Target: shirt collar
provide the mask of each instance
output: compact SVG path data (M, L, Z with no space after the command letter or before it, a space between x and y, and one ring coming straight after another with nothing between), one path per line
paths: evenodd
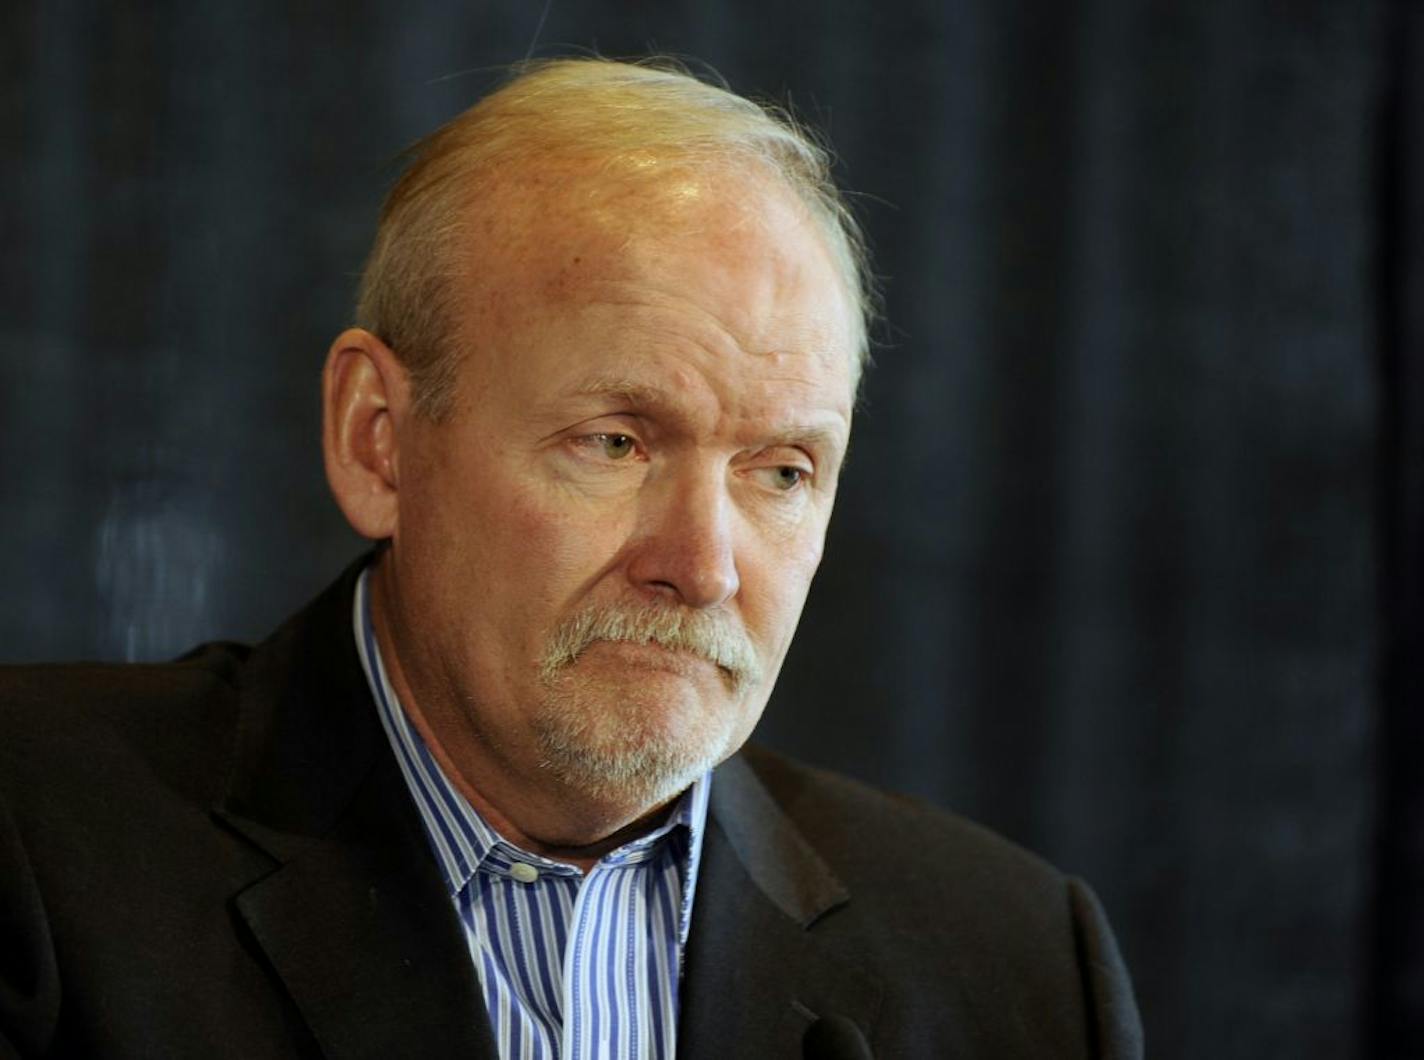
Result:
M504 839L492 828L446 777L419 733L411 723L389 681L370 618L368 568L359 576L353 602L353 629L361 662L384 728L404 778L423 821L451 897L457 896L480 869L508 876L513 865L523 863L552 874L578 876L578 869L523 849ZM669 842L679 860L684 884L683 939L701 852L712 774L700 776L681 796L664 822L656 829L606 854L600 864L634 864L654 858Z

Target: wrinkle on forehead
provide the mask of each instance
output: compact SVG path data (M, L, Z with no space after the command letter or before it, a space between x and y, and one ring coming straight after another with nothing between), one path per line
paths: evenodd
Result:
M611 179L604 170L563 166L491 187L476 205L482 238L470 242L459 325L463 349L498 354L510 336L550 309L595 321L600 314L618 314L621 330L642 347L686 348L689 341L712 355L752 354L770 359L767 370L805 380L822 366L839 374L839 358L853 361L851 303L820 229L798 197L777 180L748 169L667 167L638 179ZM825 312L797 315L808 286L828 292Z
M488 183L470 207L476 221L466 263L471 278L497 290L505 285L500 278L515 273L556 297L589 278L612 278L634 253L654 256L672 240L705 242L709 252L730 251L754 233L779 242L799 231L809 231L828 264L832 261L819 228L802 201L779 180L746 164L718 164L695 168L684 161L657 158L650 153L646 160L633 155L600 162L561 160L543 171Z

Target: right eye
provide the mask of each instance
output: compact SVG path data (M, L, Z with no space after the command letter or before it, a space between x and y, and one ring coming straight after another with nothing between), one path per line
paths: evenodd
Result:
M616 433L602 433L592 436L592 440L596 442L601 448L603 455L612 460L621 460L634 453L636 446L633 438L629 435Z
M615 431L589 433L572 438L571 443L585 459L602 463L629 462L642 456L637 438L629 434Z

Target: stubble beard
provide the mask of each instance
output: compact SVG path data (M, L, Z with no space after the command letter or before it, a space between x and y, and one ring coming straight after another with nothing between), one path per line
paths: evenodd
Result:
M742 714L738 707L761 682L762 668L757 653L735 619L726 613L694 611L677 606L617 605L590 606L563 623L552 633L539 668L544 697L533 719L544 767L564 785L604 802L647 810L668 801L732 752ZM647 701L648 690L638 690L639 671L630 671L623 680L611 681L578 672L578 660L592 644L619 641L659 646L696 655L717 665L728 700L713 706L695 694L681 693L676 703Z

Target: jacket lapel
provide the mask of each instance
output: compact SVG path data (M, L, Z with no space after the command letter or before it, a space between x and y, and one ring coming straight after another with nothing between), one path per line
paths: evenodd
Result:
M678 1055L687 1060L733 1056L800 1056L804 1031L820 1016L835 1015L852 1019L869 1039L882 995L879 982L865 970L865 957L852 949L823 939L813 929L819 920L850 901L848 892L788 819L740 755L719 767L713 788L683 982Z
M236 896L235 907L327 1056L335 1058L411 1055L496 1058L488 1018L459 923L377 717L354 646L350 610L358 564L310 607L255 650L243 672L241 720L233 775L217 817L272 857L275 868Z

